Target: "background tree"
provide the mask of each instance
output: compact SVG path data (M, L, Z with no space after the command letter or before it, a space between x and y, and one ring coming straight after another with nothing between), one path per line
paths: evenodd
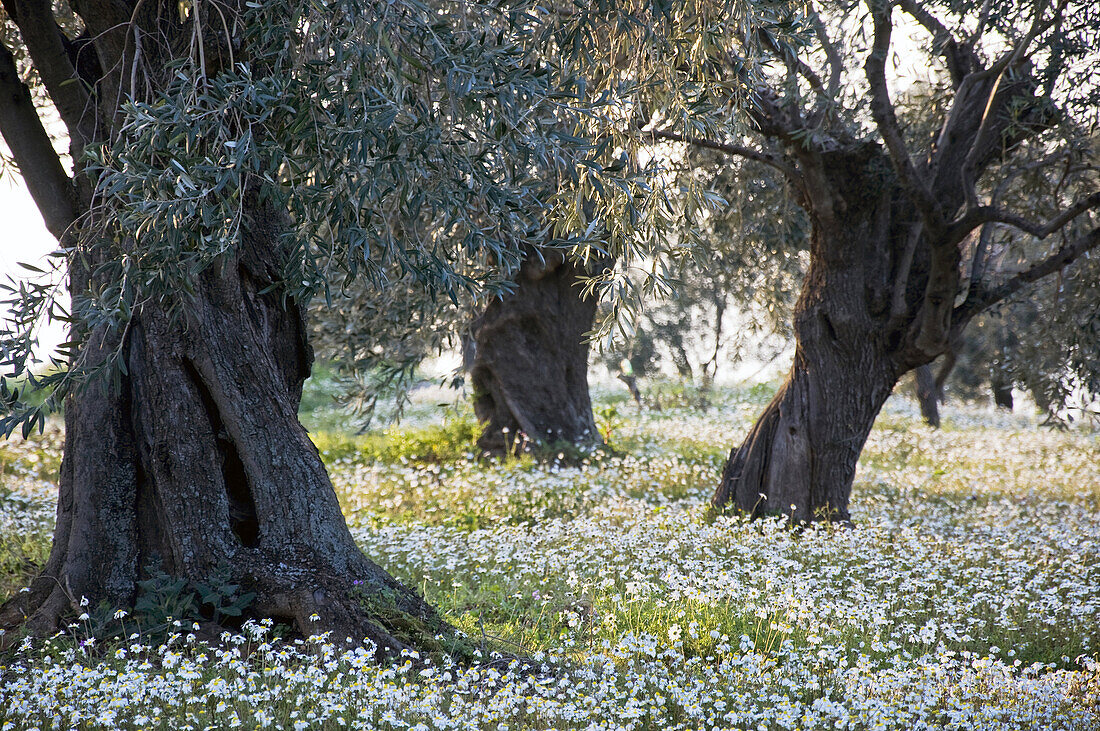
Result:
M1056 275L1030 286L974 319L934 365L935 390L942 396L945 388L965 398L974 398L984 392L990 394L998 407L1013 409L1013 386L1029 393L1040 410L1056 423L1093 404L1097 391L1096 370L1093 366L1098 324L1095 253L1087 252ZM998 199L1011 190L1014 208L1042 207L1048 191L1075 184L1079 187L1072 195L1083 196L1100 187L1100 181L1088 169L1095 158L1095 141L1081 134L1078 147L1016 166L1016 179L999 179L990 194ZM1009 226L991 223L971 237L971 245L982 251L983 268L1009 276L1019 273L1035 255L1028 238ZM935 402L923 410L933 413Z
M587 62L588 42L575 42L569 34L569 12L559 14L566 21L541 37L540 56L550 68L567 69L581 77L574 90L588 110L583 116L562 107L541 117L547 135L570 145L584 144L589 153L579 167L522 160L531 179L529 220L534 224L516 240L508 265L486 258L465 261L466 275L484 283L478 291L425 300L418 280L407 280L404 298L414 304L415 316L404 317L405 310L376 302L374 290L352 284L339 293L350 308L314 307L325 354L354 376L353 400L371 405L383 389L395 392L400 401L419 363L432 354L461 345L473 409L483 427L479 445L490 452L511 449L518 433L534 444L561 441L588 446L598 443L587 380L589 337L601 298L613 299L617 308L652 291L663 278L652 273L632 278L613 265L617 251L662 265L668 253L668 237L674 234L673 199L650 185L661 166L638 163L638 145L616 146L606 132L606 121L621 116L615 105L622 95L591 95L587 75L598 74L603 85L617 81ZM437 242L454 236L445 227L433 231ZM605 326L616 319L618 308L606 318ZM346 309L357 316L351 322L344 316Z
M787 380L740 447L733 449L712 502L750 513L783 512L797 520L848 519L848 500L857 461L875 417L901 375L940 356L974 316L1074 262L1100 243L1095 220L1100 194L1089 188L1095 157L1074 168L1065 185L1047 191L1042 204L1015 208L1010 197L991 199L992 180L1018 180L1013 171L1075 148L1096 129L1098 89L1094 72L1100 11L1088 2L986 3L871 0L863 4L766 3L688 4L656 8L618 8L621 13L649 14L643 30L615 37L600 60L634 79L631 123L618 128L623 137L683 143L770 165L788 179L811 222L809 265L794 313L795 359ZM911 29L921 63L941 67L950 85L933 137L906 139L906 120L894 100L904 79L893 37L898 28ZM984 269L978 247L966 245L971 234L990 222L1010 226L1027 238L1029 257L1014 275ZM606 21L595 9L576 25L583 28Z
M974 318L961 339L944 356L928 367L934 381L933 387L941 402L948 396L965 399L990 398L997 407L1012 410L1016 406L1012 390L1018 389L1026 393L1051 424L1059 425L1081 418L1095 417L1100 386L1095 369L1096 333L1100 331L1100 306L1096 298L1097 265L1094 257L1083 257L1058 275L1030 288L990 311ZM928 410L935 414L935 401Z
M468 372L474 411L483 428L478 445L490 451L513 451L524 448L528 441L551 445L558 441L588 447L602 441L595 423L588 386L589 334L596 315L598 294L584 291L584 277L600 263L587 267L560 251L551 251L528 257L514 279L515 288L501 298L490 301L470 325L473 353Z
M382 396L395 398L398 417L404 397L420 376L418 369L428 357L460 349L463 354L462 372L452 384L466 383L475 415L481 424L480 449L492 452L520 449L535 443L568 442L585 446L598 442L587 381L589 342L587 336L593 325L597 296L582 291L587 268L560 249L530 246L520 267L506 280L483 286L481 295L462 293L455 299L431 297L418 282L406 276L385 292L355 281L336 296L331 305L317 300L312 311L317 345L323 357L334 362L346 378L346 398L368 420ZM492 276L492 270L482 270L478 276Z
M0 129L51 231L62 245L72 298L72 333L55 376L30 379L32 387L57 386L53 396L39 409L5 386L5 428L33 428L65 397L66 438L54 543L48 563L30 588L0 609L0 624L49 633L81 597L122 607L133 603L143 568L156 561L170 574L201 583L217 572L256 595L250 612L285 621L304 633L333 629L337 637L370 638L391 652L409 644L430 644L442 625L422 600L362 555L352 539L319 456L297 420L297 404L313 358L301 312L315 291L361 277L385 293L395 271L436 295L478 290L481 283L461 274L466 260L487 260L506 271L520 261L520 246L542 204L532 196L532 169L570 169L584 148L547 135L547 118L559 123L575 95L566 74L551 75L530 50L540 26L524 7L497 8L464 3L443 14L415 3L300 5L277 3L74 2L72 18L60 18L47 0L4 0L5 41L0 56ZM33 324L51 305L44 283L14 288L12 323L0 348L9 375L26 375L32 362ZM41 88L59 114L70 142L71 175L51 145L30 88Z

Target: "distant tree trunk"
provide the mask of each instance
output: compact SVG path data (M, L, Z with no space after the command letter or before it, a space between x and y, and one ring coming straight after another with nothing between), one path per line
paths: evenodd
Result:
M1039 410L1044 414L1049 415L1053 412L1051 396L1041 380L1033 375L1028 378L1027 389Z
M941 392L937 389L936 377L930 364L925 364L915 369L914 373L915 377L916 393L922 416L926 423L934 428L940 428L939 404L941 400Z
M621 373L616 377L626 385L639 410L643 407L640 391L637 385L637 380L636 376ZM656 410L661 411L660 406L658 403Z
M684 342L684 335L691 332L690 316L683 315L673 325L676 329L669 332L665 339L671 359L679 377L691 383L694 379L694 372Z
M431 646L445 627L428 604L365 557L352 538L319 454L297 419L297 408L312 359L301 311L292 300L284 309L279 292L266 290L278 277L279 216L253 207L254 219L244 249L234 258L202 274L196 286L195 305L179 323L149 304L133 318L124 339L93 331L88 343L96 360L120 344L127 369L118 387L101 382L71 397L66 404L66 432L55 538L48 563L27 594L19 594L0 611L0 624L10 627L29 615L28 629L48 633L81 596L119 608L133 606L143 569L155 560L166 573L200 583L219 568L257 596L246 615L285 621L303 634L332 630L335 639L373 640L381 653L392 654L407 646ZM83 291L88 283L76 272L73 291Z
M484 428L477 444L483 449L497 452L523 448L523 436L537 443L564 441L580 444L594 444L600 441L592 411L587 379L589 346L584 336L593 326L597 303L593 298L583 299L578 279L584 271L557 252L548 252L544 261L530 256L516 277L516 290L489 304L471 327L475 345L470 373L475 413Z
M682 341L678 341L675 345L671 346L671 350L673 363L679 377L689 382L694 381L694 372L685 348Z
M1006 379L1000 369L994 368L991 375L990 385L996 407L1012 412L1014 406L1013 395L1013 385L1011 381Z
M940 397L941 401L944 399L946 391L946 382L951 375L958 363L958 353L959 343L952 343L945 353L935 377L935 388Z
M994 345L996 352L989 367L990 379L990 385L996 408L1013 411L1013 382L1006 363L1016 346L1016 339L1003 320L996 325L994 340Z
M698 406L704 412L709 406L709 398L716 378L720 349L722 344L723 330L722 326L726 304L725 300L716 292L714 302L715 307L714 338L714 346L710 358L702 366L702 376L699 389Z

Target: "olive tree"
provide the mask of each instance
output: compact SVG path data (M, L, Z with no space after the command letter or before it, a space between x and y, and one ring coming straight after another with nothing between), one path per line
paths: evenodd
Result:
M742 444L732 449L712 503L753 514L781 512L795 520L846 519L856 463L878 412L902 375L939 357L974 317L1080 260L1100 243L1095 151L1083 144L1096 132L1100 90L1095 74L1100 11L1094 3L871 0L863 3L731 2L720 3L614 5L612 24L627 31L602 47L601 64L635 81L619 135L622 139L676 142L766 164L785 177L810 221L809 262L792 318L796 344L793 368ZM907 76L901 54L918 65L939 67L948 85L931 135L913 134L898 98ZM991 268L975 233L989 224L1015 229L1025 241L1027 257L1012 271ZM1068 155L1076 158L1064 182L1021 207L1010 193L1020 180L1017 167L1056 170ZM579 29L607 27L606 3L577 12ZM997 195L997 181L1007 181L1009 190ZM899 32L911 36L899 47Z
M342 372L346 400L369 422L382 395L394 398L397 409L386 416L397 416L425 358L460 349L463 355L462 372L451 382L466 384L474 412L480 424L479 448L496 453L560 441L585 447L598 441L587 381L590 331L595 318L598 294L584 291L585 279L593 268L575 260L565 248L532 245L525 248L521 264L504 280L483 282L477 292L459 292L454 299L431 297L414 278L398 276L384 293L358 281L340 291L332 302L317 300L311 310L317 348ZM466 270L470 276L492 276L495 270L473 267Z
M807 16L818 42L781 60L791 83L757 89L760 106L750 122L755 133L782 146L783 164L797 181L813 225L810 266L794 317L797 342L795 361L788 379L741 446L732 451L713 502L750 511L783 511L800 521L817 516L847 520L849 495L857 460L873 421L900 375L941 355L974 316L1074 262L1100 243L1094 212L1100 208L1100 193L1071 197L1077 185L1051 189L1042 206L1016 210L988 197L989 179L1010 177L1012 168L1073 145L1080 134L1095 129L1096 84L1089 77L1100 19L1095 6L1058 3L943 4L871 0L858 21L867 41L855 36L842 48L813 14ZM911 17L921 28L929 62L947 66L953 91L937 134L916 144L907 140L890 91L892 36L901 16ZM1008 276L982 267L981 248L965 245L972 233L991 222L1010 226L1031 237L1033 256ZM866 105L840 93L845 79L866 99ZM808 63L815 53L824 63ZM852 72L861 63L862 79ZM873 124L863 125L865 110Z
M0 609L0 625L50 633L81 598L118 607L133 605L145 567L158 562L161 570L197 584L226 576L255 596L248 612L284 621L303 633L332 630L337 638L372 639L382 653L428 644L445 628L429 605L362 554L350 534L324 466L296 415L313 356L303 314L311 296L328 297L345 282L361 281L383 294L400 278L433 295L458 297L485 284L463 272L471 260L508 278L549 203L534 196L533 170L569 171L593 153L578 141L550 135L585 97L570 85L570 73L539 61L541 15L528 5L382 3L195 2L73 0L70 10L45 0L4 0L0 77L0 129L49 229L58 240L73 306L63 313L42 280L11 287L11 320L0 345L5 375L30 375L30 387L56 388L41 408L4 382L4 431L34 428L64 398L66 428L54 545L39 578ZM72 331L49 377L31 374L34 326L45 313L68 318ZM55 109L69 143L68 156L56 153L45 123Z

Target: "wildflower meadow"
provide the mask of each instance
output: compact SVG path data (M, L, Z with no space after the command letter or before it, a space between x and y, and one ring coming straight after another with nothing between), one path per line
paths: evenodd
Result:
M708 504L728 449L739 440L771 393L767 387L725 389L703 410L671 400L662 410L639 410L617 389L597 390L596 413L610 448L591 453L480 459L472 447L472 416L434 406L438 393L422 397L402 427L356 436L342 413L326 406L304 416L333 477L349 525L367 556L426 597L461 634L471 653L427 652L379 663L368 646L347 647L343 638L295 636L274 622L249 619L236 631L210 637L194 608L215 604L227 618L248 608L246 587L207 587L201 592L150 573L133 612L87 605L57 637L22 640L0 659L0 729L12 729L566 729L1100 729L1100 436L1088 428L1056 429L982 405L948 406L939 431L922 424L912 402L896 394L881 414L861 459L852 498L853 526L790 527L779 517L748 522L736 515L713 515ZM61 439L55 428L42 436L0 443L0 600L18 593L49 553Z

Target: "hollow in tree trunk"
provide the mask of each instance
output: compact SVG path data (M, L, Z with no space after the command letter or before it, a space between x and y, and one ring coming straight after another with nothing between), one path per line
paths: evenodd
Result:
M584 334L591 330L596 310L595 298L583 298L579 279L585 272L558 252L547 252L544 260L532 256L524 263L516 279L514 291L491 303L472 324L473 352L469 367L475 413L483 428L478 444L483 449L496 452L520 450L528 443L550 443L561 441L584 445L600 442L593 415L587 380L589 347Z
M256 207L241 253L202 273L187 313L178 322L150 304L135 314L123 338L99 330L91 333L87 346L92 363L119 347L127 368L117 385L97 381L66 402L66 432L55 535L48 563L27 592L18 594L0 610L0 627L24 624L32 632L50 632L83 598L114 607L133 607L144 568L155 563L167 574L202 583L218 570L256 595L245 616L270 617L291 625L304 635L332 630L334 640L373 641L381 654L393 654L406 647L435 647L435 636L448 631L433 610L418 596L365 557L354 542L319 454L296 417L302 386L313 360L299 306L269 288L277 281L279 216ZM88 283L74 270L73 291L83 291Z

